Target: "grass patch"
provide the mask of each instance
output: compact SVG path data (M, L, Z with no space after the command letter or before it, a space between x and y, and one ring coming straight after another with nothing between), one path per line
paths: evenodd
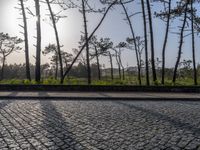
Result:
M115 85L125 85L123 86L130 85L139 85L139 83L136 76L131 76L133 77L127 76L126 76L125 80L120 79L116 78L113 80L112 80L108 77L103 77L102 80L92 80L92 85L100 85L104 86ZM187 77L183 78L178 78L175 85L173 84L171 79L167 78L165 80L165 84L164 86L192 86L194 85L194 82L192 78L188 78ZM11 79L9 80L1 80L0 83L1 84L20 85L18 84L27 85L34 85L38 84L35 80L30 81L25 79ZM64 85L87 85L87 79L85 78L79 78L71 77L67 77L64 81ZM39 84L46 85L58 85L60 84L60 80L58 79L54 79L53 77L49 77L51 78L42 79L40 83ZM159 78L156 82L153 82L151 81L150 85L161 86L162 86L161 81ZM142 77L142 85L146 85L145 77ZM197 82L200 83L200 80Z

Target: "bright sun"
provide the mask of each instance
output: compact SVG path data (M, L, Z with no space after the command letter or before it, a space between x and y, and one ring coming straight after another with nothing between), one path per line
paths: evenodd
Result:
M2 12L4 12L0 14L3 22L4 23L0 25L2 31L0 31L0 32L4 32L8 33L12 36L17 36L21 38L23 38L23 33L22 35L23 29L18 25L23 25L23 22L22 17L20 14L21 12L14 7L20 7L17 5L18 1L19 0L8 0L7 2L6 0ZM51 22L49 19L47 5L41 3L40 12L41 10L41 18L42 44L42 48L43 48L50 43L55 43L55 39L53 27L51 26ZM69 50L76 46L72 44L76 42L78 42L72 38L72 37L74 33L72 22L75 22L67 19L69 18L66 19L61 19L57 24L60 38L61 44L65 46L64 48L65 50ZM36 25L37 17L29 14L27 10L28 33L29 37L30 55L31 56L35 55L35 48L34 46L36 42L35 35L36 37ZM16 55L21 55L20 58L20 62L19 61L19 57L13 56L12 58L12 55L8 61L9 62L17 62L21 63L25 62L24 61L24 58L23 53L15 54ZM25 3L32 13L35 14L35 12L34 5L35 5L34 1L29 1ZM59 11L59 7L52 6L52 8L55 13ZM44 62L46 62L48 58L43 58ZM31 57L32 62L34 62L35 61L33 57ZM77 33L81 33L78 30ZM76 39L79 39L78 35ZM17 61L15 60L18 59Z

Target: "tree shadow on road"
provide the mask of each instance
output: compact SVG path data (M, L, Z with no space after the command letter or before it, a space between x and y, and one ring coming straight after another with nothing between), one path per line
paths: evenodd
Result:
M57 146L60 149L80 149L78 150L84 149L82 145L75 139L75 135L74 135L69 131L70 127L70 124L66 122L66 120L62 115L56 108L52 102L50 101L42 101L42 100L40 101L42 112L44 113L45 117L43 121L43 126L44 124L45 128L49 135L48 136L50 141L51 141L56 144L53 146Z
M13 96L11 97L17 96L18 92L12 92L7 96L9 97Z
M38 96L40 97L44 97L49 96L47 92L38 92Z
M183 122L175 118L174 119L171 117L154 111L140 107L134 105L121 102L114 102L116 103L127 107L131 109L136 109L134 110L140 111L147 114L147 118L149 115L156 118L157 119L162 120L168 122L172 125L178 129L190 131L191 132L195 135L200 136L200 128L189 123L185 122Z
M4 108L5 107L11 103L13 103L13 100L9 100L3 99L1 100L0 101L0 109ZM9 96L15 96L19 93L17 92L13 92L8 95Z
M1 100L0 103L0 109L4 108L5 107L14 101L10 100Z

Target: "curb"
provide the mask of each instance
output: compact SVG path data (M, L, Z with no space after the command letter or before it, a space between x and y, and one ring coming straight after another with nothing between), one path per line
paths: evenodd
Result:
M139 100L148 101L200 101L200 98L176 98L158 97L66 97L48 96L40 96L42 97L34 96L0 96L0 100L6 100L4 99L13 100L64 100L69 101L69 100L92 101L98 101L96 100L107 101L111 100L114 101L122 101L120 100L127 101L141 101Z
M0 91L22 91L20 92L29 91L57 91L57 92L61 91L65 92L70 91L70 92L74 91L85 92L162 92L169 93L167 92L179 93L183 92L190 93L200 93L200 86L133 86L129 85L125 86L119 85L112 86L96 85L39 85L41 84L35 85L14 85L4 84L0 84Z

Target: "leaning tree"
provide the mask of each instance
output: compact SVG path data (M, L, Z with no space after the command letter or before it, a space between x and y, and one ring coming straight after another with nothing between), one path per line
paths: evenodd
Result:
M138 48L136 42L136 37L133 29L133 25L131 21L131 16L133 15L129 15L127 9L123 3L123 2L124 1L120 0L120 3L124 11L126 18L127 22L128 20L128 25L129 25L133 41L135 52L137 64L138 72L138 79L140 86L141 84L141 74L139 73L141 73L139 65L139 61Z
M25 2L28 0L19 0L19 7L16 7L16 9L17 9L21 12L20 14L22 15L23 25L20 24L19 26L23 29L23 33L22 31L24 37L25 51L24 49L25 53L25 57L26 71L26 78L29 80L31 80L30 68L29 53L29 47L28 32L27 17L26 13L26 9L24 1Z
M61 13L62 11L57 12L59 13L54 13L52 7L52 5L58 5L62 6L61 3L62 5L62 0L61 2L59 1L51 0L53 1L47 0L46 1L46 3L48 7L50 19L52 22L52 24L54 29L57 47L57 53L60 66L60 79L62 79L63 73L64 72L63 69L63 63L61 51L61 47L59 37L57 26L57 24L56 24L59 20L61 18L65 18L66 16L61 15Z
M113 7L117 2L117 0L114 1L110 4L109 4L107 8L103 14L103 15L99 22L92 32L88 37L88 38L85 43L80 49L80 50L75 57L71 64L65 72L61 81L62 83L64 80L64 79L68 73L69 73L73 66L76 62L78 58L86 46L86 43L88 43L99 28L102 24L106 17L108 13Z
M164 8L164 10L163 10L158 13L157 12L155 13L156 17L158 17L165 22L166 22L165 36L164 39L162 50L162 78L161 82L164 86L165 78L165 61L166 63L165 59L166 49L169 35L170 23L172 16L171 18L171 13L172 1L170 0L168 1L160 0L157 2L161 2L163 4Z
M179 16L183 14L182 27L181 25L180 32L180 38L178 51L178 55L175 66L173 76L172 82L175 84L177 76L177 72L181 57L183 44L184 40L184 32L187 24L187 20L189 2L187 1L180 1L182 2L178 3L177 9L174 9L176 10L172 12L176 13L174 14Z

